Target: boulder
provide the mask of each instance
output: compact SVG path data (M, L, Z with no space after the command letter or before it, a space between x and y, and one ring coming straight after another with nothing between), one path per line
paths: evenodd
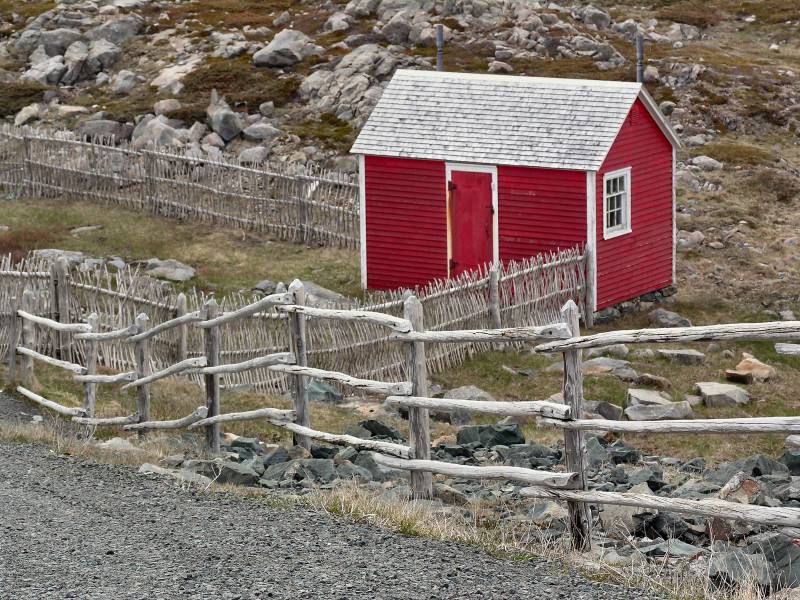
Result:
M646 556L653 558L669 557L672 558L694 558L699 555L705 553L705 549L682 541L677 539L669 539L665 541L639 547L638 551Z
M269 154L269 149L262 146L255 146L255 147L244 149L239 153L238 158L239 163L243 165L260 165L267 161Z
M746 548L755 555L763 555L769 563L773 576L773 584L776 589L785 587L794 588L800 587L800 549L793 538L779 533L769 533Z
M710 157L703 155L694 157L691 161L691 164L698 167L704 171L715 171L720 170L724 167L722 163Z
M120 48L106 39L90 41L88 54L86 59L81 77L87 79L97 74L114 66L122 52Z
M246 140L254 142L260 142L269 141L283 134L282 131L267 123L256 123L245 128L242 133Z
M20 76L21 80L35 81L43 85L56 85L67 70L67 66L65 65L63 56L57 55L34 65Z
M131 92L139 83L138 77L131 71L122 69L116 74L112 80L111 84L112 92L117 95L125 95Z
M144 475L165 475L170 477L183 484L189 484L198 485L206 488L211 485L212 481L209 477L184 469L174 469L162 467L148 463L143 463L137 472Z
M334 32L341 31L345 31L350 28L351 25L349 15L345 12L335 12L327 19L323 26L323 31Z
M183 146L184 139L180 132L169 125L164 117L153 118L152 115L142 119L134 129L131 137L133 148L138 149L144 148L150 145L156 146L177 147Z
M158 88L161 93L178 94L184 87L182 81L184 77L196 69L202 61L202 57L198 55L194 55L184 61L172 66L164 68L150 83L150 85Z
M340 391L321 380L315 378L307 379L307 389L310 401L332 404L337 404L341 403L343 399L343 395Z
M759 500L764 496L764 491L755 479L746 475L742 472L738 472L719 490L718 497L723 500L745 504L760 504Z
M363 428L370 433L370 437L381 439L403 441L404 439L401 433L394 427L375 419L368 419L358 423L359 427Z
M743 353L743 359L739 362L734 370L726 370L726 378L730 380L744 383L759 382L765 382L774 379L777 375L777 371L775 367L766 364L762 362L749 353Z
M125 140L129 138L132 132L133 128L122 123L116 121L104 119L97 119L84 121L78 124L75 129L75 133L79 138L90 139L97 137L114 138L118 140Z
M709 469L704 472L704 476L711 482L723 485L727 483L736 475L741 472L748 477L759 477L767 475L782 476L788 480L790 476L788 467L782 463L771 459L763 455L758 454L742 459L726 463L722 463L713 469Z
M644 83L649 84L657 84L660 80L660 75L658 69L653 65L649 65L644 69L643 78Z
M699 231L692 231L680 230L677 234L677 239L676 241L678 250L693 250L701 247L705 239L705 235Z
M285 29L276 35L268 45L253 55L253 63L259 67L284 67L297 63L310 56L321 54L324 49L313 43L309 37L300 31Z
M685 365L693 365L702 364L705 359L705 354L693 349L659 349L658 354L663 358Z
M138 35L145 25L144 18L134 14L130 14L111 19L100 25L87 31L86 36L91 40L105 40L117 45L129 40Z
M89 47L83 41L77 41L70 45L65 54L64 59L66 70L59 81L63 85L71 85L78 82L82 77L85 65L89 52Z
M645 389L628 388L627 393L627 402L628 406L644 405L645 406L662 406L672 404L672 397L668 394L664 392Z
M408 41L412 26L412 15L410 11L398 11L383 27L380 32L390 44L402 44Z
M85 37L78 30L67 28L58 28L47 31L42 31L38 42L44 49L48 57L53 57L64 54L69 46L78 41L85 41Z
M587 437L585 442L587 463L590 468L597 468L604 465L613 463L613 458L606 448L602 445L596 436Z
M480 447L490 448L498 445L509 446L516 444L525 444L525 438L517 424L503 425L495 424L493 425L483 425L463 427L457 433L457 443L461 445L471 444L475 443Z
M586 412L598 415L607 420L619 420L622 418L623 408L615 404L604 401L595 401L587 400L583 402L583 407Z
M447 399L451 399L481 401L495 401L495 398L485 391L473 385L466 385L446 391L443 397ZM455 425L464 425L469 424L472 420L470 411L454 411L442 414L436 412L432 417L441 420L449 422Z
M651 325L655 327L671 328L674 327L687 327L691 326L691 322L677 313L662 308L658 308L648 313L648 318Z
M161 115L170 113L179 110L183 106L179 100L172 98L168 98L170 99L165 99L155 102L153 109L154 115Z
M777 461L785 465L792 476L800 476L800 449L789 449Z
M179 282L187 281L195 276L196 272L195 269L179 261L172 259L163 260L156 258L151 258L146 263L145 273L150 276Z
M288 462L275 464L268 467L261 478L261 482L273 480L279 481L288 480L298 482L305 481L309 483L329 483L339 477L333 459L325 459L305 458L292 460Z
M677 419L684 419L691 418L693 414L691 405L687 402L683 401L673 402L663 405L633 405L626 408L624 412L628 419L634 421L664 420Z
M709 578L717 584L734 585L746 588L753 586L764 588L768 588L773 585L774 577L772 567L764 556L759 554L746 554L740 550L732 550L712 553L708 574Z
M609 27L611 23L611 18L609 14L591 5L588 5L581 11L580 16L583 22L588 25L592 25L599 29L604 29Z
M211 100L206 112L208 119L208 125L211 130L216 133L227 143L239 135L243 128L240 118L229 106L225 100L217 94L216 90L212 90Z
M709 407L733 407L741 405L747 405L750 401L750 397L747 391L735 385L715 382L697 382L696 387L703 399L704 404Z
M41 119L41 118L47 108L43 105L36 103L27 106L21 109L15 116L14 121L14 125L19 127L27 124L33 121Z
M653 515L655 511L636 507L608 505L602 505L600 512L600 520L606 532L613 537L626 538L635 531L640 528L642 520ZM630 493L635 493L652 495L653 493L647 484L643 482L629 489Z

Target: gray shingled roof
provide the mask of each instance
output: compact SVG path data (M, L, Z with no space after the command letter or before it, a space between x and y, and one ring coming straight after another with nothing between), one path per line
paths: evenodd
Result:
M673 133L640 83L579 80L407 70L397 70L353 145L351 153L490 164L530 166L582 170L598 170L635 100L640 96L672 142L677 143Z

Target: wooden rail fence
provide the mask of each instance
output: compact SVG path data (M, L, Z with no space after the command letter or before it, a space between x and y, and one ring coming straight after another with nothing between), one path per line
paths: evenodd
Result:
M518 481L528 485L521 492L524 497L548 498L567 502L572 547L587 551L591 544L591 504L614 504L741 520L795 530L800 526L800 508L746 505L714 499L688 500L631 493L601 492L588 489L584 430L654 433L792 433L787 443L792 444L800 432L800 417L778 417L631 422L581 419L583 400L582 348L617 344L621 338L628 343L686 342L700 340L800 340L800 321L623 331L580 336L577 305L571 300L563 306L558 323L514 329L513 340L532 345L535 352L564 354L563 404L547 401L487 402L429 398L426 347L433 344L459 344L476 334L485 344L508 344L509 329L455 330L427 335L421 302L412 294L404 300L403 318L367 310L319 310L306 307L303 283L295 281L286 293L276 293L233 311L221 311L212 298L202 307L200 320L177 317L150 329L145 314L136 318L135 327L99 333L94 314L82 323L64 323L34 314L32 292L25 291L15 315L12 337L15 350L9 358L10 373L21 384L15 389L28 399L88 427L116 426L145 435L148 430L204 427L209 450L219 452L221 423L259 419L291 432L296 443L308 448L312 439L372 451L378 464L409 471L414 497L429 498L432 494L432 475ZM470 466L430 460L429 411L465 411L502 416L536 415L541 425L563 429L565 441L565 471L551 471L503 466ZM405 346L408 380L393 382L357 379L344 373L311 367L307 363L307 321L315 319L368 321L389 331L387 341ZM306 379L318 376L384 396L389 405L408 409L409 445L324 432L311 428ZM116 376L98 376L91 355L84 365L46 356L32 349L36 327L95 342L104 335L136 347L136 370ZM250 370L256 367L288 372L294 381L292 411L267 407L240 413L223 413L220 404L220 375ZM270 307L278 314L288 314L289 348L236 364L219 365L219 331ZM150 421L150 384L188 370L204 375L205 403L185 417L169 421ZM182 360L155 372L149 371L148 342L172 329L188 325L204 332L205 356ZM34 393L34 360L70 371L85 388L82 408L61 405ZM94 414L94 386L109 383L139 390L136 414L98 419Z

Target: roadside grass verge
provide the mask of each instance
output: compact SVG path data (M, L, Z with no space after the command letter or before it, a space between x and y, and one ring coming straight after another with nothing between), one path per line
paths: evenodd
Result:
M297 278L307 280L352 297L361 297L357 255L354 251L320 247L310 247L273 240L267 235L231 230L219 227L164 219L109 205L51 198L2 202L2 223L11 229L0 234L0 254L10 253L19 259L33 249L50 248L80 251L96 257L120 256L129 263L154 257L175 259L193 266L198 275L184 284L176 284L176 289L195 287L204 291L214 291L219 297L242 290L249 290L260 281L266 279L288 283ZM101 225L101 229L75 235L70 230L85 225Z

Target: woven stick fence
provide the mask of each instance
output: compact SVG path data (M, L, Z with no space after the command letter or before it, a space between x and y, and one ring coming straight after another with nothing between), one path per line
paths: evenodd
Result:
M167 217L221 225L271 234L284 241L348 248L358 247L358 185L350 174L324 169L315 164L291 165L268 164L257 166L199 158L179 149L136 150L126 143L116 144L113 139L76 140L70 132L45 133L37 130L0 125L0 187L16 194L97 201Z
M139 276L136 270L129 267L113 273L103 266L95 270L66 272L64 265L57 269L31 257L15 265L6 257L0 270L0 313L7 321L17 308L14 300L29 281L36 281L37 314L79 322L94 312L98 318L98 332L119 331L131 325L138 314L147 313L152 327L179 317L187 319L180 327L169 329L151 342L150 354L151 368L158 370L176 362L204 355L204 333L190 326L193 314L195 321L208 298L197 290L182 295L152 278ZM539 325L555 321L560 305L573 298L585 307L587 256L576 248L489 270L466 273L455 280L437 281L415 291L426 314L426 327L431 330L477 329ZM307 324L309 365L368 379L404 379L406 375L406 355L402 345L388 343L386 329L369 321L314 319ZM231 323L220 333L220 363L240 363L282 350L287 345L286 314L267 309ZM280 393L288 391L291 379L285 374L262 368L231 374L224 379L223 387ZM468 344L433 344L426 353L427 368L434 374L461 364L474 353L489 347L478 340ZM410 292L399 291L373 294L365 300L353 300L330 308L376 311L402 318L404 301ZM97 363L124 372L135 365L134 349L110 339L97 341ZM222 312L236 311L252 304L255 296L236 293L219 301ZM59 352L82 359L86 351L80 340L71 340ZM57 345L43 343L36 349L54 355ZM0 332L0 356L6 356L10 347ZM69 293L53 294L59 278L63 279L60 289Z

